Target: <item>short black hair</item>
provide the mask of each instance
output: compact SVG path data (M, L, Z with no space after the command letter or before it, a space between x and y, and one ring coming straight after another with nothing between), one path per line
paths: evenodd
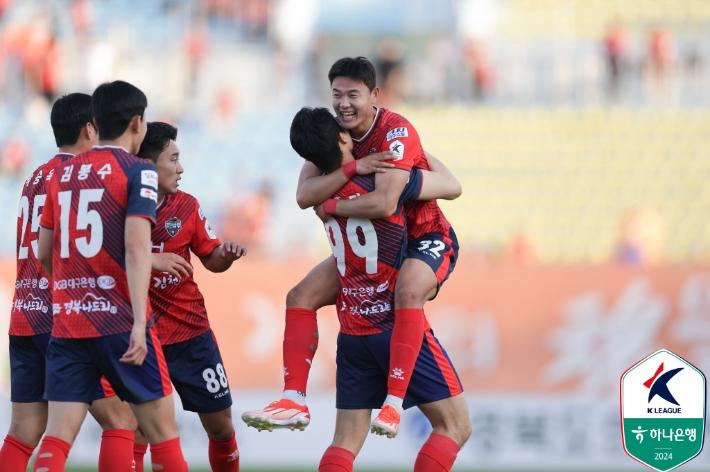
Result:
M162 122L150 122L147 126L147 131L144 139L137 154L138 157L150 160L154 163L157 163L158 157L168 146L171 140L175 141L177 138L178 129L170 124Z
M120 81L101 84L94 92L92 98L93 113L98 126L100 138L104 140L112 140L121 136L126 130L133 117L137 115L142 117L147 106L147 99L144 93L136 87L126 82Z
M290 141L293 148L300 156L316 165L321 171L326 172L339 168L342 164L343 155L339 145L338 137L339 133L345 132L328 109L320 107L316 108L304 107L295 116L290 127Z
M93 124L92 99L90 95L82 93L72 93L61 97L53 104L50 117L51 124L57 146L59 147L76 144L79 138L81 131L87 123Z
M334 79L341 76L350 78L358 82L365 84L372 93L376 85L376 70L372 63L365 57L360 56L353 58L349 57L341 58L332 65L328 75L331 86Z

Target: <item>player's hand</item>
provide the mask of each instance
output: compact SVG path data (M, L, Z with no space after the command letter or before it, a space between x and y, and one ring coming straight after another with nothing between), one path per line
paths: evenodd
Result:
M188 277L194 270L193 268L185 259L178 255L173 253L152 253L152 269L157 271L169 273L176 277L180 280L183 276Z
M233 261L237 260L247 254L247 248L241 246L235 242L231 241L226 241L222 246L220 254L221 257L228 260Z
M119 361L127 364L140 366L143 362L147 354L146 331L145 323L135 323L132 330L128 349Z
M378 153L369 155L363 158L357 160L357 173L360 175L366 175L374 173L385 173L387 168L393 168L396 166L388 161L395 159L395 154L391 150Z
M326 214L323 209L323 204L318 205L313 207L314 211L316 214L321 220L321 221L325 223L328 218L329 215Z

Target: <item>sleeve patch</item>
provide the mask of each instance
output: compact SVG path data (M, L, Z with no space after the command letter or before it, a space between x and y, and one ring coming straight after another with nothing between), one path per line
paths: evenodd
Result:
M145 188L141 188L140 192L140 196L146 198L150 199L156 202L157 203L158 196L157 192L154 191L150 189Z
M404 138L408 137L408 129L405 127L399 127L389 131L386 136L386 141L391 141L392 139L399 138Z
M205 218L204 212L203 211L201 207L198 207L198 213L200 220L204 220Z
M158 188L158 175L156 171L150 170L141 170L141 184L143 185L152 187L157 190Z
M217 239L217 237L213 230L212 229L208 221L206 219L205 221L205 229L210 239L213 240Z
M395 154L395 158L391 160L397 161L400 160L404 157L405 150L405 147L403 143L398 140L396 140L389 144L389 150Z

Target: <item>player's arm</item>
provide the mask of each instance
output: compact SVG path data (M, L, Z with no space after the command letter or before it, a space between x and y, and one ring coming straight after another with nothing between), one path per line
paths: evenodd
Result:
M426 151L427 158L429 165L429 171L422 170L422 176L423 182L420 194L417 200L429 200L438 199L453 200L459 197L462 193L462 188L460 183L444 164Z
M218 273L223 272L230 268L233 262L239 259L247 254L247 249L232 241L227 241L214 249L208 256L200 257L200 260L206 269L214 273Z
M147 320L147 302L152 262L151 247L151 233L152 229L150 220L142 217L127 217L125 223L125 256L126 274L134 318L134 322L128 350L119 361L135 365L141 365L147 353L147 348L145 335Z
M40 227L38 242L38 260L40 264L47 273L51 280L53 277L52 256L53 240L54 230L44 227Z
M410 170L398 169L391 172L377 174L375 180L375 190L352 199L330 200L316 209L317 214L320 208L327 214L349 217L355 217L371 219L388 217L396 213L399 203L400 197L409 178Z
M390 160L394 157L394 153L388 151L368 156L352 162L338 170L329 174L323 175L322 171L309 161L305 161L299 176L296 199L300 208L305 209L321 204L333 195L355 175L367 175L373 173L385 173L387 168L391 168L395 165L385 161Z

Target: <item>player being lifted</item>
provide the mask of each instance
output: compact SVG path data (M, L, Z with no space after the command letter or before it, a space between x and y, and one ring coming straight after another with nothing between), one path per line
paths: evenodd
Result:
M190 261L190 250L198 257L205 268L212 272L223 272L230 268L233 262L246 254L246 249L231 241L221 244L208 222L197 200L193 196L177 189L183 169L179 160L180 152L176 143L178 129L166 123L153 122L148 124L147 132L137 155L152 162L156 166L158 174L157 185L158 203L156 213L157 223L152 232L153 268L161 268L172 273L153 270L151 278L149 294L157 331L161 340L170 378L181 399L184 410L197 412L209 438L209 461L214 472L235 472L239 470L239 457L231 413L232 400L220 352L208 320L203 297L193 277ZM139 430L136 435L135 458L138 471L146 451L145 439Z
M341 327L338 337L336 382L337 390L336 404L337 412L334 440L323 456L319 468L320 472L351 472L355 458L364 443L369 428L372 408L380 408L388 393L393 333L392 326L397 324L392 286L397 282L407 243L407 226L402 203L415 197L434 198L459 193L458 182L450 178L439 179L444 184L429 196L427 187L436 182L436 175L415 168L403 173L410 174L391 216L369 219L334 215L326 220L326 233L332 248L342 289L338 294L336 306ZM405 409L417 405L433 425L434 431L420 451L414 466L414 472L441 472L450 470L460 447L469 437L468 410L457 375L446 353L425 322L403 405ZM353 161L353 141L350 135L335 122L326 109L300 111L294 119L291 130L291 143L300 155L309 159L321 170L330 174L337 172L341 159L344 166ZM339 203L367 197L375 192L375 175L353 178L333 196ZM360 290L364 287L376 288L372 292Z
M147 303L151 264L150 226L154 224L157 196L157 173L153 165L135 156L146 133L145 110L148 101L141 91L128 83L118 81L98 86L92 97L94 121L99 131L100 145L58 165L48 188L39 236L38 259L53 282L52 308L54 323L47 351L45 398L49 401L47 430L34 465L34 471L61 471L103 374L120 399L129 402L140 427L152 445L152 461L156 470L187 471L181 448L165 360Z
M52 282L37 260L37 236L42 210L46 197L46 185L53 179L55 169L59 164L90 149L98 143L98 132L94 126L90 95L75 93L59 98L52 107L51 124L59 151L52 159L38 167L25 182L18 211L17 244L17 280L11 315L10 335L11 387L12 412L10 429L0 452L0 463L4 472L25 472L31 455L45 430L47 422L47 403L43 398L45 383L45 355L53 324L52 299ZM93 402L89 410L103 429L99 461L99 472L110 471L119 462L131 466L133 457L132 446L136 419L121 414L125 408L117 397ZM95 278L88 283L96 285Z
M387 166L405 170L415 167L427 169L435 160L423 152L416 130L405 118L388 110L375 108L379 92L375 84L376 78L375 69L366 58L343 58L332 65L329 75L332 92L332 104L340 123L353 139L355 161L342 166L342 171L325 175L311 162L305 161L299 180L297 199L302 209L313 205L321 217L330 214L349 217L376 218L392 215L407 178L407 173L379 168L373 192L358 198L338 201L329 198L355 175L372 171L373 164L383 157L392 159L394 163ZM405 205L409 235L409 243L395 289L396 322L393 329L387 399L378 416L372 423L373 432L393 437L398 433L403 401L426 325L423 309L424 302L434 297L455 266L458 250L456 236L435 201L421 199ZM294 424L307 425L310 418L305 402L305 391L312 359L318 344L316 310L333 303L341 288L334 263L329 258L313 269L287 296L286 324L283 353L284 359L285 385L283 398L261 411L245 412L246 419L258 418L266 424L289 426ZM387 153L377 158L370 154Z

